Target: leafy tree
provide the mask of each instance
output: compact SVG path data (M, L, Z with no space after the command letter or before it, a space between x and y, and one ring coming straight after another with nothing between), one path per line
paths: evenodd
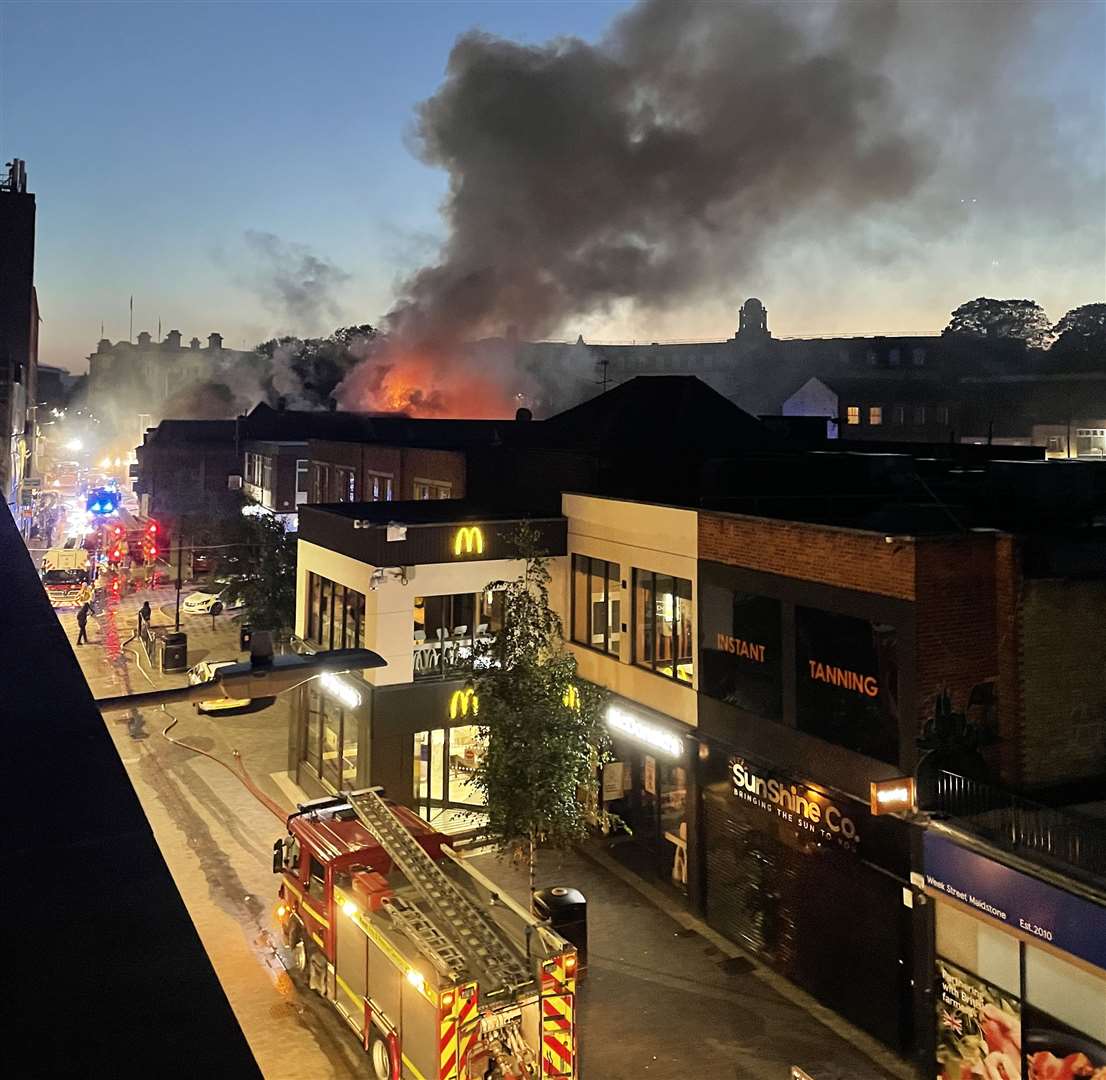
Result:
M1049 352L1058 358L1087 360L1106 368L1106 303L1092 303L1075 308L1067 312L1056 324L1051 331L1055 339Z
M297 548L295 535L287 532L278 520L266 514L241 518L231 527L240 539L232 541L229 530L223 542L235 545L223 551L221 561L231 596L242 601L246 607L247 619L255 628L270 630L276 633L289 632L294 624L296 587Z
M275 338L257 345L255 351L270 361L268 387L272 400L287 393L289 380L280 373L282 367L295 376L294 389L306 399L309 405L323 406L347 373L373 350L378 334L375 328L368 324L337 328L329 337L301 339L294 336Z
M480 724L485 727L484 752L472 780L486 800L489 836L501 850L527 862L531 896L535 885L535 854L538 846L566 847L584 838L598 804L597 765L608 744L600 716L607 692L577 678L575 659L564 645L561 621L550 605L548 560L538 548L537 530L522 525L511 540L519 556L525 559L524 574L504 586L504 626L491 644L479 650L474 661L474 688L478 703Z
M1051 327L1046 314L1037 302L1030 300L1001 300L981 297L962 304L952 312L950 321L942 333L948 336L961 336L990 340L1018 340L1033 348L1044 348L1050 337Z

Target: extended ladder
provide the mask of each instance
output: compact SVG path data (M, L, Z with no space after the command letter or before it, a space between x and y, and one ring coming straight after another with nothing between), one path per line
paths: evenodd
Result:
M404 932L435 967L454 981L459 981L465 976L466 968L464 956L454 945L439 932L436 926L416 907L395 895L384 898L382 905L398 928Z
M513 945L504 934L456 884L448 877L391 811L375 789L370 788L350 793L346 796L357 817L386 851L400 871L422 896L442 927L448 927L456 937L467 960L490 977L482 993L487 994L526 984L533 976Z

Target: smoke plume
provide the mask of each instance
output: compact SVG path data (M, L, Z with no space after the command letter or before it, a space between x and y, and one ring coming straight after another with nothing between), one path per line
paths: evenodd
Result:
M348 273L328 260L314 253L304 245L285 241L273 234L254 230L246 230L245 243L255 265L254 281L263 301L277 314L288 319L291 327L301 332L318 330L325 322L339 317L340 309L335 296L336 290L350 278Z
M396 371L410 355L448 381L464 370L508 376L511 389L532 392L544 374L502 370L496 356L468 362L458 344L500 334L510 325L531 341L562 330L574 319L625 303L659 312L709 292L715 295L760 268L769 254L781 265L790 252L830 253L849 227L868 267L892 263L939 233L965 227L971 180L987 175L988 153L1012 167L1008 125L994 131L990 115L1004 115L1011 51L1022 44L1035 12L1029 3L979 4L697 2L645 0L620 17L598 45L568 37L530 46L473 31L456 40L442 87L419 108L412 141L424 163L447 170L450 184L443 211L448 233L437 261L408 277L385 323ZM1067 193L1046 117L1021 109L1017 121L1017 176L1041 177L1037 193L1058 203ZM357 371L341 390L346 405L374 403L374 374Z

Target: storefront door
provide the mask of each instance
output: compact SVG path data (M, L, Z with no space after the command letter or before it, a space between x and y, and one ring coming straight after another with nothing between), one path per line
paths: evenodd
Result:
M440 728L417 732L413 735L414 787L417 810L426 820L437 822L441 819L456 817L443 811L475 811L484 805L482 794L473 783L473 776L482 752L480 737L481 729L475 725L463 725L451 728Z

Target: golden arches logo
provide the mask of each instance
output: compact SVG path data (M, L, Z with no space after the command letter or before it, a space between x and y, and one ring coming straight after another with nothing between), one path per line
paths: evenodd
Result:
M478 526L460 527L454 535L453 548L454 557L464 554L484 554L484 539L482 529Z
M479 712L479 699L472 688L466 688L462 690L457 690L452 693L449 706L449 719L454 719L467 716L471 713L475 717Z
M562 699L563 703L567 708L578 711L580 707L580 695L578 689L575 685L571 684L566 688Z

